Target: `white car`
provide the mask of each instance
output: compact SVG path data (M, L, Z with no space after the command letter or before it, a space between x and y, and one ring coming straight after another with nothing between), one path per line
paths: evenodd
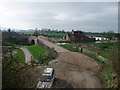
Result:
M40 88L51 88L54 81L54 69L52 68L47 68L45 69L44 70L44 71L40 79L38 80L40 80L37 85L38 90Z

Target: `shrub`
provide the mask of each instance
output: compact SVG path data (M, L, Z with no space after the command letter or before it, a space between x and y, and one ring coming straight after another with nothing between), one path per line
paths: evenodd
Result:
M115 46L113 46L111 51L110 54L110 58L109 59L111 60L112 64L112 66L117 75L120 76L120 69L119 71L120 67L120 60L119 56L120 48L120 42L117 43L113 45ZM120 77L118 77L118 86L120 89Z

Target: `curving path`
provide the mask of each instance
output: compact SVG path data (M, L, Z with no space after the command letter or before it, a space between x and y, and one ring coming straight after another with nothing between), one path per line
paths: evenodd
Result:
M27 48L23 47L19 48L24 52L25 56L25 63L30 63L33 56L32 55Z

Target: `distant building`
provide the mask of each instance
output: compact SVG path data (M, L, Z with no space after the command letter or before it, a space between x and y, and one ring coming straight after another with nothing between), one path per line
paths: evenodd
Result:
M72 30L72 32L66 36L66 40L73 42L95 42L95 39L94 38L90 38L83 33L85 32L80 31L76 31Z
M101 40L99 41L104 40L109 40L109 38L101 37L94 37L96 41L98 41Z

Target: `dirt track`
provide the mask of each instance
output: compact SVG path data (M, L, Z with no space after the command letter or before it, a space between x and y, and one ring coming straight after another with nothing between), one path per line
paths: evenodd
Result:
M60 54L59 55L57 59L50 62L49 63L47 66L43 66L42 70L43 69L47 67L53 67L55 70L55 76L57 79L54 86L52 86L56 88L60 87L64 87L69 88L69 87L78 88L102 88L101 83L98 77L97 76L98 71L100 70L100 66L95 60L91 59L91 58L79 53L73 52L68 51L68 50L63 49L59 51L56 51ZM44 42L44 40L43 42L44 44L48 45L47 42L49 41L45 41L45 43ZM55 45L54 44L55 48L60 47ZM67 83L63 83L64 80ZM58 50L60 49L55 49ZM61 52L62 51L64 52Z

